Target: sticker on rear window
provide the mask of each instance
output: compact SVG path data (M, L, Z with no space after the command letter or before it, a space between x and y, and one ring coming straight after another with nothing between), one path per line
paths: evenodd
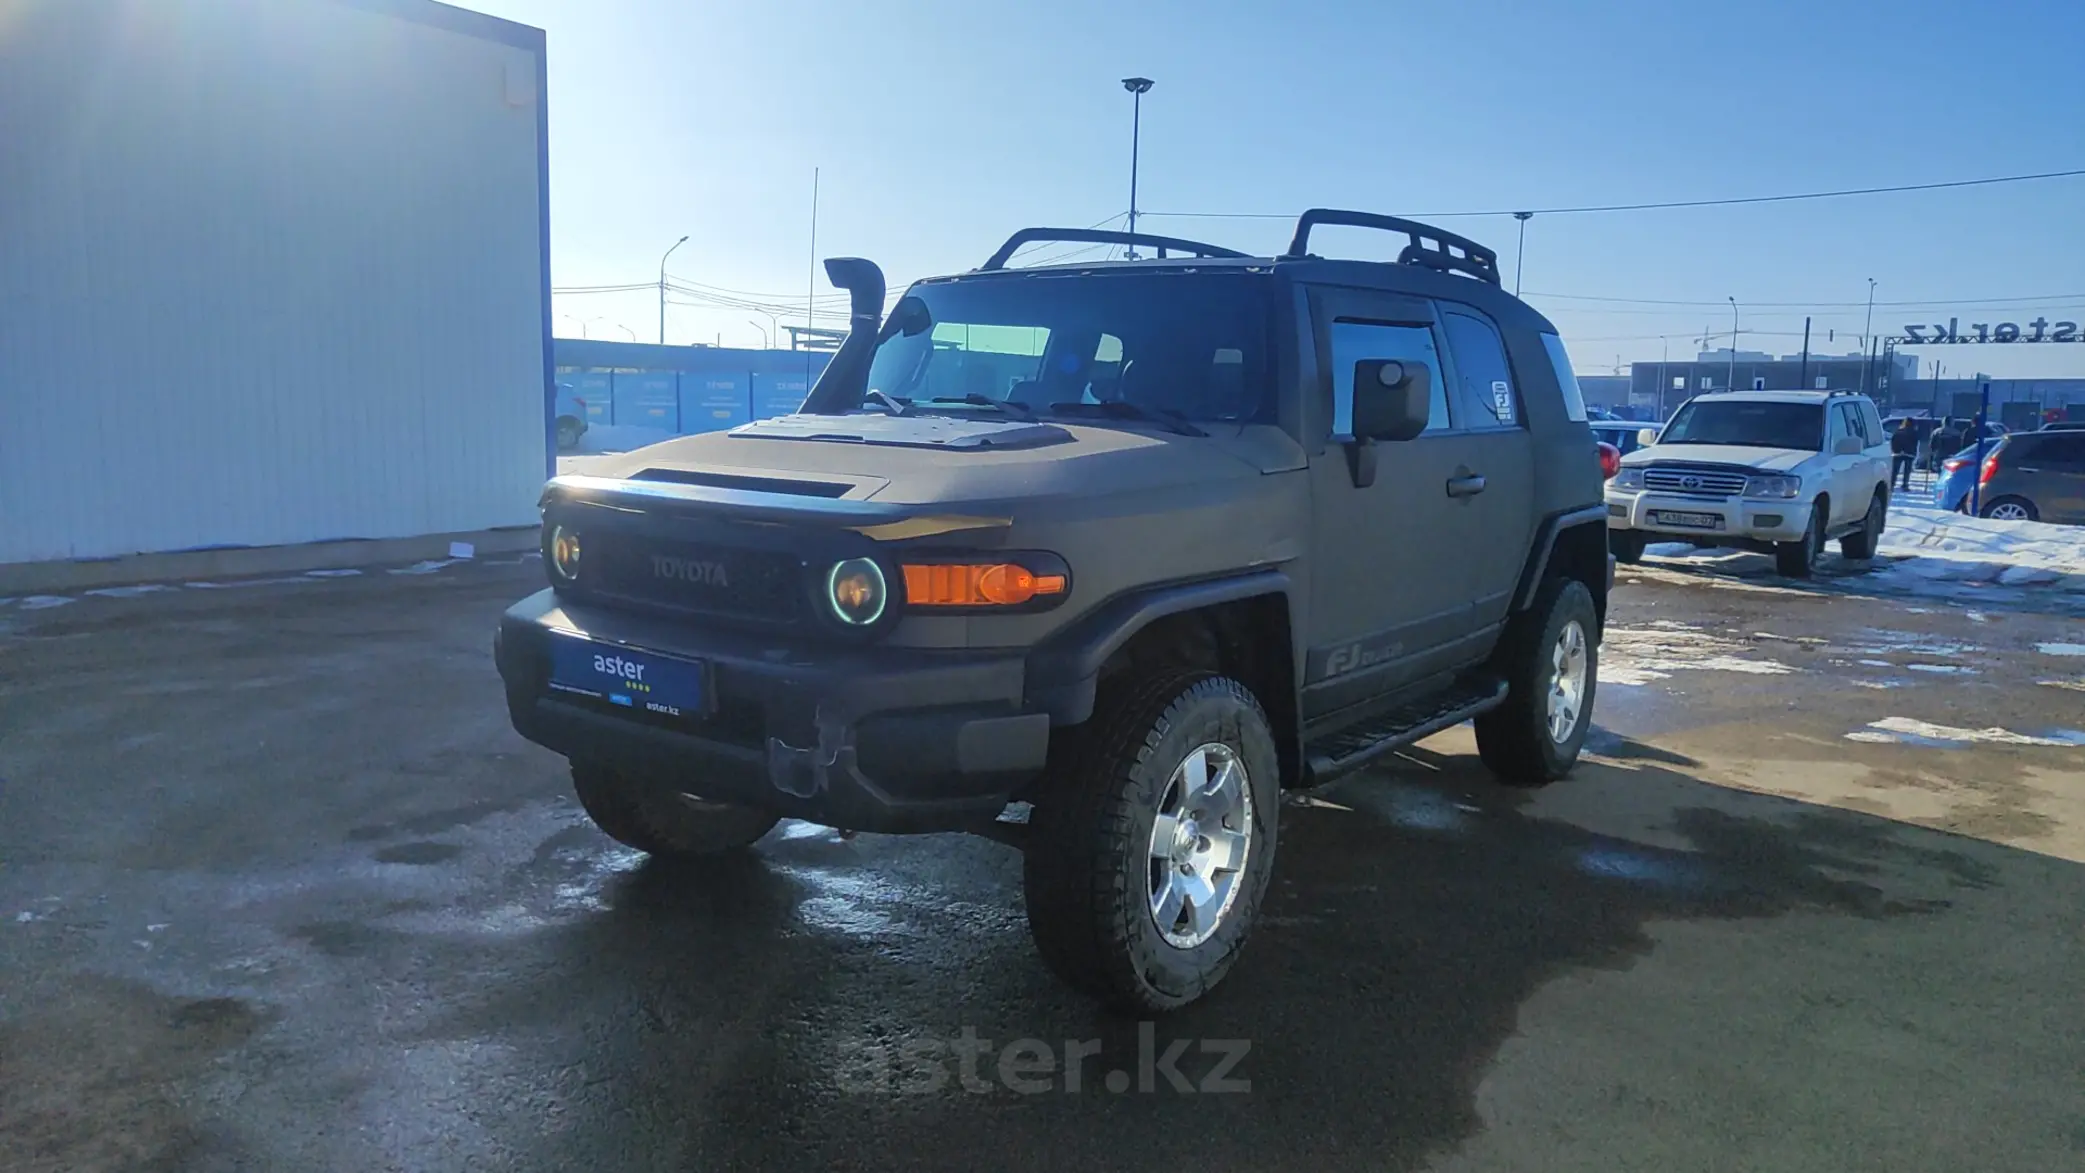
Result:
M1512 395L1509 383L1505 381L1493 381L1491 385L1494 413L1500 421L1511 421L1513 412Z

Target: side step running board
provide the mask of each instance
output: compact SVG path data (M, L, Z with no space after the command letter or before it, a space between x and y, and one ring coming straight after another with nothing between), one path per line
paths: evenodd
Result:
M1309 750L1307 762L1313 786L1364 766L1377 758L1500 706L1508 695L1505 681L1483 676L1382 715L1366 723L1327 738Z

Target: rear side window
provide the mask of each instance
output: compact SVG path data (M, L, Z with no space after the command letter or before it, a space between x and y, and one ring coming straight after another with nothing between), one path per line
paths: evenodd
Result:
M1871 446L1886 443L1888 431L1885 427L1875 404L1871 401L1863 401L1859 407Z
M1557 381L1562 392L1567 418L1573 421L1585 422L1588 418L1582 392L1561 339L1556 335L1543 332L1540 336L1554 369Z
M1442 322L1457 373L1459 419L1461 428L1513 427L1519 424L1518 399L1499 332L1489 321L1462 311L1443 307Z
M2064 467L2068 471L2085 471L2085 432L2055 432L2013 437L2013 445L2017 450L2012 454L2016 459L2031 459L2047 465Z

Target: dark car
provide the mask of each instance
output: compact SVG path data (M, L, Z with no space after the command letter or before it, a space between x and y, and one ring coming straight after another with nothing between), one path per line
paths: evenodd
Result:
M747 847L783 817L873 832L973 831L1021 848L1030 927L1044 961L1075 986L1137 1011L1174 1009L1204 995L1231 967L1255 917L1274 863L1281 791L1325 782L1436 731L1473 719L1481 760L1507 784L1540 786L1571 770L1588 731L1610 578L1601 475L1580 392L1555 327L1501 287L1492 251L1423 223L1318 209L1302 216L1286 253L1256 257L1173 237L1037 228L1017 233L977 271L916 282L886 318L883 274L863 259L827 260L827 274L853 298L852 330L797 414L630 452L598 475L555 478L541 497L548 587L505 613L494 647L514 727L569 759L581 804L608 835L655 855L695 855ZM1325 259L1309 252L1312 228L1325 223L1387 230L1408 239L1397 263ZM1013 251L1041 239L1140 245L1156 259L1008 269Z
M2085 525L2085 429L2055 429L2010 434L1987 446L1975 493L1978 514L1988 518ZM1966 508L1966 497L1958 508Z
M1612 445L1624 456L1642 446L1641 433L1647 429L1654 432L1658 430L1656 425L1637 421L1594 420L1589 425L1596 439Z

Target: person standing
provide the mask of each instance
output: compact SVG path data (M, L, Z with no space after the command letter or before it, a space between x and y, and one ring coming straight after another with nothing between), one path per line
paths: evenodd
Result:
M1920 439L1911 419L1907 417L1900 420L1897 429L1890 440L1892 454L1893 482L1896 487L1906 492L1910 491L1910 481L1913 467L1916 462Z

